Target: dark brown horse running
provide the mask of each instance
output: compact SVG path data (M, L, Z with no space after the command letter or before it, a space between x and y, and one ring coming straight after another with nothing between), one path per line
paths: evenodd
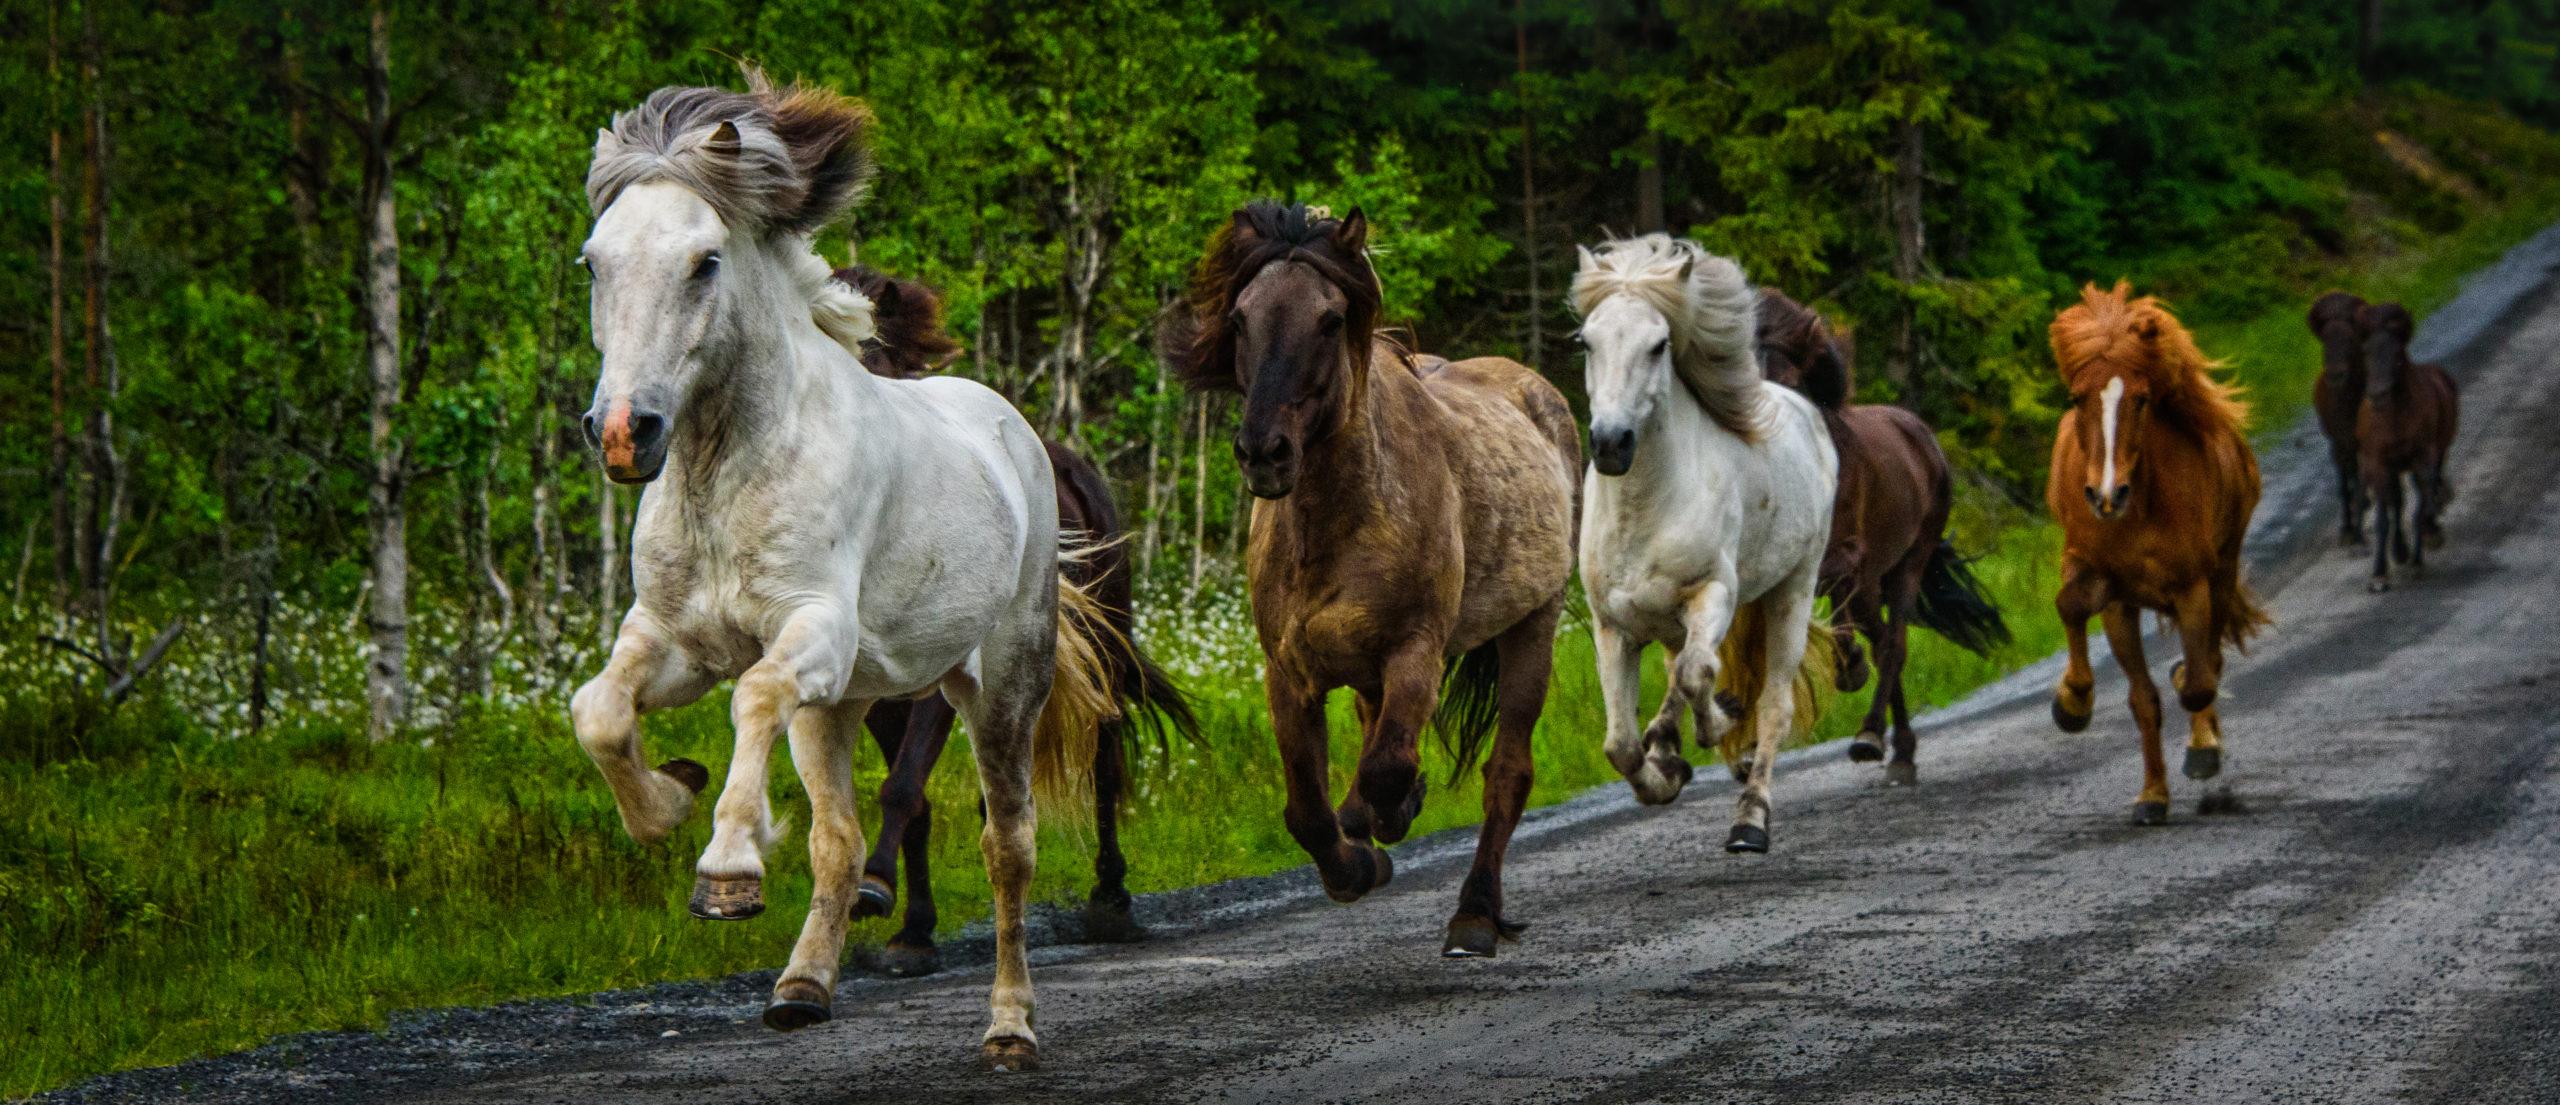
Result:
M1909 625L1915 622L1980 655L2010 639L2000 615L1944 534L1952 504L1950 468L1929 427L1914 414L1898 406L1849 404L1853 381L1846 351L1818 313L1765 286L1757 300L1760 355L1765 376L1806 395L1821 412L1841 461L1830 536L1819 574L1819 593L1830 599L1842 661L1837 670L1837 688L1848 693L1866 684L1868 665L1854 635L1862 632L1874 650L1881 681L1848 755L1861 763L1886 759L1885 733L1889 710L1893 736L1886 777L1889 786L1916 783L1916 740L1902 686Z
M2338 482L2341 516L2340 545L2350 547L2362 544L2365 504L2356 423L2364 398L2366 373L2365 326L2359 314L2367 304L2359 297L2343 291L2331 291L2315 301L2308 314L2308 325L2322 345L2322 367L2315 384L2314 402L2318 420L2327 439Z
M1196 742L1200 730L1187 697L1134 642L1132 580L1121 523L1103 475L1084 457L1054 441L1045 441L1056 483L1060 531L1095 543L1094 554L1065 566L1066 574L1095 597L1112 629L1103 656L1121 716L1104 721L1096 739L1093 774L1097 819L1096 881L1085 910L1085 937L1090 941L1117 942L1142 937L1125 883L1127 865L1117 837L1118 803L1126 778L1129 738L1144 730L1161 746L1171 733ZM881 827L858 888L855 915L882 918L894 910L900 853L905 853L908 899L901 926L882 951L882 968L893 975L921 975L939 969L934 934L937 922L928 866L931 811L924 787L951 731L956 713L939 692L918 700L878 703L866 723L889 766L880 791ZM959 344L943 330L939 295L928 287L858 266L836 271L836 278L863 293L873 304L875 336L859 350L864 366L880 376L918 377L937 371L959 353Z
M2413 575L2423 571L2425 550L2443 544L2439 518L2452 493L2443 469L2458 428L2458 390L2448 373L2436 364L2410 362L2407 346L2414 329L2414 318L2401 304L2385 302L2365 305L2357 315L2365 336L2365 380L2356 420L2359 473L2367 496L2375 506L2376 531L2369 591L2388 591L2390 561L2406 562ZM2403 476L2415 490L2414 518L2404 514Z
M1577 427L1562 396L1529 367L1490 357L1423 366L1376 332L1382 290L1366 254L1367 223L1358 210L1339 220L1294 204L1256 203L1241 210L1211 239L1184 304L1159 335L1160 358L1193 388L1243 393L1244 410L1234 449L1255 503L1247 563L1256 626L1267 658L1266 691L1287 783L1285 824L1315 863L1328 895L1347 903L1388 882L1392 865L1378 843L1402 840L1423 803L1417 739L1435 715L1461 769L1474 758L1490 722L1498 729L1484 771L1484 826L1442 948L1446 956L1488 956L1523 928L1503 913L1501 862L1532 785L1531 733L1545 701L1557 624L1571 570L1580 456ZM1337 811L1331 805L1325 699L1340 686L1354 690L1366 738L1354 784Z

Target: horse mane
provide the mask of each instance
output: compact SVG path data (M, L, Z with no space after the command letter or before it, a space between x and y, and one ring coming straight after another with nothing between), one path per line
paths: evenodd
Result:
M2401 303L2386 301L2359 304L2354 320L2361 336L2368 341L2376 340L2397 343L2400 356L2364 362L2367 372L2363 393L2370 398L2391 395L2399 390L2411 367L2407 345L2414 332L2415 318Z
M2331 290L2315 300L2308 313L2307 319L2309 327L2315 334L2324 334L2331 324L2345 323L2356 327L2361 337L2363 328L2358 316L2366 302L2360 297L2342 290Z
M1854 391L1853 372L1846 353L1821 314L1769 286L1759 288L1757 327L1759 331L1758 349L1782 351L1800 372L1799 390L1819 408L1831 412L1844 408Z
M1303 204L1257 201L1242 208L1210 237L1185 293L1157 334L1157 355L1170 374L1194 390L1239 391L1231 316L1239 294L1271 264L1290 261L1307 264L1344 294L1347 304L1343 335L1359 367L1365 367L1371 355L1383 292L1365 251L1366 220L1357 209L1341 219Z
M2059 313L2048 331L2052 350L2066 385L2093 366L2141 375L2151 383L2162 409L2202 432L2243 433L2249 406L2237 397L2237 387L2220 382L2210 374L2222 365L2204 356L2191 335L2156 297L2131 298L2129 283L2120 281L2104 292L2093 283L2084 285L2081 302Z
M933 374L959 355L962 345L945 330L941 293L925 283L897 278L860 264L834 270L831 278L870 303L873 330L869 338L848 344L867 370L877 376L912 379Z
M1570 299L1577 314L1586 316L1608 297L1625 293L1654 308L1670 325L1674 371L1718 425L1748 440L1757 440L1765 430L1769 412L1757 355L1755 290L1736 261L1710 253L1694 242L1657 233L1609 242L1587 251L1570 287Z
M865 104L828 89L801 84L778 89L757 66L743 65L748 91L676 86L658 89L633 110L617 113L599 134L585 185L593 213L600 214L632 185L663 180L680 184L705 199L724 221L769 233L809 235L842 215L860 200L874 172L869 139L874 116Z

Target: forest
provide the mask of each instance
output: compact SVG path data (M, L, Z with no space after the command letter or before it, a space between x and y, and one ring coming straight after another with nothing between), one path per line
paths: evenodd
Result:
M296 1029L377 1023L392 1010L706 974L767 961L780 931L653 940L681 892L680 855L631 846L565 728L567 694L597 668L628 593L631 491L605 481L576 427L597 373L577 252L590 218L581 182L598 127L662 84L738 85L740 61L863 97L877 114L878 184L821 251L936 286L965 351L956 363L1103 466L1132 530L1146 643L1207 701L1215 748L1177 751L1140 790L1132 848L1144 888L1279 867L1294 854L1263 804L1214 825L1179 812L1223 803L1219 779L1270 776L1238 569L1245 499L1227 444L1233 401L1188 395L1158 372L1152 338L1208 234L1243 200L1276 196L1367 213L1390 320L1430 352L1515 356L1578 397L1581 373L1564 296L1577 242L1656 228L1693 236L1853 333L1859 396L1924 414L1960 471L1959 537L2025 623L2047 608L2024 564L2052 540L2035 500L2060 399L2044 325L2083 281L2123 278L2173 301L2259 397L2262 432L2299 414L2315 366L2300 307L2335 281L2440 298L2453 274L2560 213L2560 3L2553 0L2180 0L2161 3L1869 0L1096 0L1072 5L786 0L294 3L290 0L12 0L0 10L0 224L0 588L0 855L1 1037L46 1043L0 1061L0 1096ZM1539 800L1600 780L1587 646L1563 651ZM174 1028L95 1023L103 992L139 988ZM716 702L667 722L673 747L718 748ZM1939 698L1998 672L1919 658ZM557 915L552 936L500 928L526 913ZM1472 816L1454 790L1424 829ZM2004 663L2051 647L2040 627Z

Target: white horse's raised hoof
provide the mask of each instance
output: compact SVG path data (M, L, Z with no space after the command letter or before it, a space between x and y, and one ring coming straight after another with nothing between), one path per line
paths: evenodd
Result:
M1725 848L1730 854L1766 854L1770 848L1770 837L1766 829L1760 826L1747 824L1736 824L1732 828Z
M785 979L777 985L774 996L763 1014L764 1024L773 1030L787 1032L824 1023L831 1019L831 994L815 982L807 979Z
M719 921L737 921L750 919L761 914L766 909L761 892L761 881L758 875L722 876L699 874L688 907L690 912L699 919Z

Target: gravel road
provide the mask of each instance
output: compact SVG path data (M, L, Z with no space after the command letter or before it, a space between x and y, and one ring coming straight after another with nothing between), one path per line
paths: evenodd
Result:
M305 1035L241 1055L107 1078L55 1095L59 1101L745 1102L939 1101L2062 1102L2560 1101L2560 367L2559 227L2480 275L2422 334L2420 352L2448 360L2466 389L2447 546L2424 579L2368 596L2363 559L2335 549L2325 461L2308 426L2267 449L2271 492L2253 536L2253 575L2278 620L2274 632L2230 665L2223 700L2233 814L2197 815L2201 786L2181 778L2169 827L2128 824L2140 770L2121 680L2102 659L2097 723L2080 736L2057 733L2045 712L2052 665L2038 665L1922 722L1921 787L1891 791L1835 744L1790 754L1779 769L1772 855L1724 854L1730 783L1707 771L1675 807L1640 810L1616 787L1540 812L1522 829L1507 876L1510 911L1533 928L1493 961L1444 961L1434 955L1467 841L1445 834L1400 848L1394 886L1350 908L1324 902L1306 871L1148 899L1159 938L1138 947L1045 947L1035 959L1045 1071L997 1078L973 1070L987 993L983 968L908 983L856 976L839 992L835 1023L785 1037L753 1025L771 976L406 1017L386 1033ZM2176 649L2154 643L2160 679ZM796 907L754 923L797 924Z

